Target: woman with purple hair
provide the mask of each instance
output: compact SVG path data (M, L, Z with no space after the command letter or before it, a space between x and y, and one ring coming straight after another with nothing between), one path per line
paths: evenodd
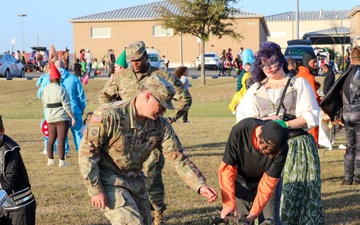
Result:
M311 128L318 125L320 109L310 85L307 81L299 77L292 77L287 68L287 61L282 53L279 45L273 42L265 42L261 44L255 58L254 67L251 79L255 82L248 90L237 108L237 119L239 120L249 117L255 117L265 120L269 119L274 120L284 120L290 132L288 143L289 149L282 175L282 185L280 181L278 187L282 186L282 190L280 204L280 219L283 224L315 224L319 225L324 224L321 196L320 164L317 147L313 137L306 132ZM278 195L276 199L280 199Z

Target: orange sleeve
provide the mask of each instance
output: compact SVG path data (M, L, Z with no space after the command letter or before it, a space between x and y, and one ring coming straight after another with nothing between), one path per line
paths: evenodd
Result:
M316 87L316 81L314 77L312 76L313 77L309 78L309 82L312 87L313 90L317 101L318 103L318 105L321 101L321 100L317 92Z
M236 166L232 166L227 164L222 161L220 167L218 171L220 187L221 188L222 202L223 206L236 206L235 195L235 186L236 170Z
M276 186L280 178L274 178L269 176L265 173L264 173L259 183L258 187L257 194L254 200L253 205L250 211L250 214L254 214L257 216L261 213L268 202L274 193L275 191Z

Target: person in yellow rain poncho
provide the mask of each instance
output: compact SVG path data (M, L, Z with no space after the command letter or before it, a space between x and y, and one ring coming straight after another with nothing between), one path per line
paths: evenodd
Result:
M251 78L251 65L248 61L244 66L245 74L242 76L241 83L242 86L240 90L236 92L232 99L232 100L228 106L231 112L235 115L236 111L236 108L249 87L250 87L252 82L251 81L250 76ZM236 123L238 122L240 121L236 121Z

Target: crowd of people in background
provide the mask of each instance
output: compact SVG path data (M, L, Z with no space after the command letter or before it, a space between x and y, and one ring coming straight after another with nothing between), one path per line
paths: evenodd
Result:
M116 59L114 49L108 49L102 58L93 57L90 49L81 49L72 66L67 47L61 59L57 54L54 46L50 46L49 63L44 67L40 54L35 55L39 70L49 72L38 79L38 98L42 100L47 129L44 133L44 152L47 156L47 166L55 166L54 151L58 151L59 167L71 166L65 161L69 151L67 135L70 129L74 138L75 149L79 154L79 165L93 206L102 209L106 217L114 224L119 222L162 225L166 208L164 184L162 180L162 170L164 166L164 158L174 163L176 170L192 189L213 203L219 195L213 187L207 185L201 172L186 154L171 124L182 119L182 123L190 123L188 111L192 104L188 67L178 66L173 73L168 73L169 61L164 54L162 68L157 68L150 65L144 41L136 41L128 45ZM302 65L298 67L292 58L285 58L279 45L273 42L263 42L254 54L252 50L241 47L234 57L232 48L224 49L220 55L221 64L218 76L230 76L233 70L237 79L235 93L228 107L236 117L236 123L230 133L218 173L222 200L221 219L229 215L242 216L248 223L268 221L272 224L324 224L324 215L321 194L320 161L318 157L320 112L323 108L333 121L338 116L339 106L330 105L333 98L341 105L345 105L344 115L340 115L345 120L346 136L346 153L344 157L345 167L343 185L360 184L360 152L358 140L360 117L357 109L360 101L360 59L360 49L347 50L347 54L341 69L349 69L336 81L335 73L339 72L335 67L336 53L332 45L328 52L328 58L323 62L314 54L305 53L302 57ZM99 108L84 115L87 104L83 85L85 77L96 77L100 62L109 78L99 93ZM315 71L320 68L325 76L322 95L319 91L320 85L314 78ZM138 153L130 154L131 160L123 160L123 155L119 154L119 149ZM24 52L17 51L13 56L20 61L26 61ZM4 136L4 130L0 116L0 134ZM120 182L129 184L132 189L116 184ZM122 130L106 133L116 127ZM120 204L124 204L112 208L104 206ZM165 119L166 110L173 110ZM73 68L73 74L69 73L69 68ZM175 107L171 101L178 101ZM112 153L106 156L100 152ZM128 143L122 141L126 136Z

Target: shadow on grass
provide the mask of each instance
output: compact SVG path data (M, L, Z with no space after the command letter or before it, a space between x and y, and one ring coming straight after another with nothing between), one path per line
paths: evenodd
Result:
M323 183L324 182L326 181L333 182L338 182L339 184L340 185L342 181L343 177L344 176L340 176L336 177L331 177L323 179L321 179Z
M181 214L180 212L172 214L166 216L165 220L167 221L173 219L180 219L181 217L181 221L173 222L168 222L165 224L172 225L209 225L210 221L213 216L218 216L220 215L221 207L217 206L212 206L214 207L207 207L199 208L195 209L181 210ZM190 218L195 216L193 215L201 215L199 219L195 220L190 219L187 221L183 218L187 217ZM216 212L215 214L212 212ZM208 216L206 215L211 214Z
M331 202L333 201L338 202L339 199L337 199L333 196L336 195L347 195L343 197L347 198L348 196L355 195L356 195L356 198L352 198L353 200L358 199L360 200L360 196L358 196L360 191L360 190L356 189L352 190L348 189L343 189L343 190L335 192L323 193L322 192L322 197L331 197L331 200L323 200L323 202L326 201ZM350 188L352 186L342 186L344 187L348 187Z
M196 145L187 146L186 149L189 150L206 151L210 150L208 149L214 150L225 149L226 143L227 142L218 142L216 143L207 143Z
M360 200L359 190L344 190L335 193L343 194L347 194L350 192L354 192L350 195L339 197L332 197L328 200L323 200L324 209L326 215L326 219L325 224L360 224L360 220L359 207L358 203ZM328 195L331 196L335 194Z

